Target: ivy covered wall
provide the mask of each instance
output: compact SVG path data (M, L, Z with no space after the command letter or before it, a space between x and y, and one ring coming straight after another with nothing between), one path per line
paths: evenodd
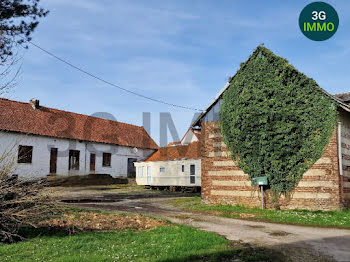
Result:
M251 177L268 176L270 187L276 194L285 194L294 188L307 170L320 158L334 130L337 116L336 106L333 100L324 93L314 80L299 72L283 58L277 56L265 47L259 46L242 66L231 80L228 89L223 93L220 112L220 126L224 141L240 168Z

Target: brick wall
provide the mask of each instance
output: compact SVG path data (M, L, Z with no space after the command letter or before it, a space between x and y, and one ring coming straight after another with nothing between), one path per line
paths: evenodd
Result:
M350 208L350 120L348 117L348 113L344 112L345 111L340 111L339 116L339 118L341 122L341 145L342 163L342 167L343 175L341 178L340 182L341 186L340 197L343 204L345 206Z
M259 207L261 202L259 187L252 186L247 174L245 174L232 160L223 141L219 126L219 122L203 122L201 130L202 174L202 197L204 201L211 203L218 203L241 204ZM338 159L337 130L335 130L328 144L322 157L315 163L311 169L306 172L296 188L290 195L281 198L279 204L282 209L301 209L324 210L331 210L338 209L341 205L341 198ZM264 198L267 208L272 208L274 205L271 194L268 190L264 192ZM350 194L350 184L348 189L344 190L344 194ZM346 183L350 181L347 177Z

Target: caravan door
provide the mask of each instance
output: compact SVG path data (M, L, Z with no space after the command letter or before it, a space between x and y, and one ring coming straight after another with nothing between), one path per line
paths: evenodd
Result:
M151 185L151 166L147 166L147 185Z

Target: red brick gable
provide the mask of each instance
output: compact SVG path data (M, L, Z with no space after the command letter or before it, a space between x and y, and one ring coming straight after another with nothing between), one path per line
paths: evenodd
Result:
M44 136L95 142L148 149L158 149L158 146L143 127L133 125L94 117L55 109L41 106L37 109L33 109L31 104L0 98L0 130L11 131Z

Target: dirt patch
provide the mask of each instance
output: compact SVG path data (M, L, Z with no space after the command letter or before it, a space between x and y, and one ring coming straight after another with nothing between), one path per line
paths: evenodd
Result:
M102 185L123 184L128 184L128 179L123 177L119 177L115 178L108 174L88 174L90 175L80 176L49 176L49 184L54 187L57 186L62 186L66 187L77 186Z
M260 228L265 228L265 226L261 225L246 225L247 227L259 229Z
M173 217L181 220L185 220L188 219L195 221L203 221L201 218L195 217L184 215L177 215Z
M274 232L270 232L269 235L274 236L286 236L290 234L290 233L283 231L272 231Z
M164 226L169 224L161 220L155 219L141 215L130 215L112 214L108 214L89 212L75 212L77 213L65 214L62 217L39 223L39 226L53 228L64 228L73 229L77 231L99 231L118 230L122 229L145 230L149 230L159 226Z

